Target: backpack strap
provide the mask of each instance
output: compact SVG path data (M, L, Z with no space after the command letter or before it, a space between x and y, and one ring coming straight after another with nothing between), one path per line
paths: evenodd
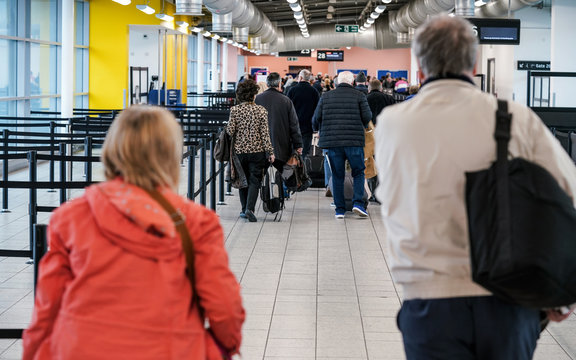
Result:
M498 217L500 221L498 222L499 230L498 232L504 240L510 237L510 229L511 225L510 218L509 178L508 146L511 136L511 128L512 114L508 112L508 105L506 101L502 100L498 100L498 107L496 113L496 124L494 136L497 144L497 157L495 165L497 204L498 202L497 211L499 212Z

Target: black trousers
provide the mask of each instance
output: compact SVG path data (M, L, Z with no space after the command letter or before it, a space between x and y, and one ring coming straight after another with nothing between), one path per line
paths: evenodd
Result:
M242 208L242 213L249 209L254 213L263 175L263 171L268 167L268 162L265 152L260 152L258 153L253 153L237 154L247 179L248 187L239 190L239 194Z

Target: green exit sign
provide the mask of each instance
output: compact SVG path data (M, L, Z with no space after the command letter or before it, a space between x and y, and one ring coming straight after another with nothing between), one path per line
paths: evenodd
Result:
M359 31L359 25L335 25L335 31L338 33L358 33Z

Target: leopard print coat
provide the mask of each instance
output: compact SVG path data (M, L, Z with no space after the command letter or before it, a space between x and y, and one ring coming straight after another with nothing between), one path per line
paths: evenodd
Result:
M235 138L234 151L239 154L265 152L268 156L273 155L273 148L271 143L268 122L268 117L267 110L262 106L246 102L232 107L228 124L226 130L228 134Z

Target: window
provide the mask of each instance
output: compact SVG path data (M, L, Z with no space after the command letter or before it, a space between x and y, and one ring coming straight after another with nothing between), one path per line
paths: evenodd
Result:
M17 31L17 18L18 20L17 12L18 8L17 4L17 0L0 0L0 35L15 36Z
M12 97L16 96L16 41L0 39L0 98L5 97Z
M88 103L89 79L88 80L89 64L89 6L88 2L77 0L75 3L75 24L74 57L74 108L79 109L85 109L89 108Z
M58 46L34 43L30 43L30 80L30 96L43 95L56 95L59 91L58 77L59 71L58 54L60 51L60 47Z
M35 40L41 40L57 42L60 41L59 30L60 21L58 12L58 0L31 0L30 15L30 37ZM54 21L58 19L59 21Z
M188 68L187 66L188 77L187 82L188 92L197 92L197 47L198 35L193 34L193 35L188 36Z

